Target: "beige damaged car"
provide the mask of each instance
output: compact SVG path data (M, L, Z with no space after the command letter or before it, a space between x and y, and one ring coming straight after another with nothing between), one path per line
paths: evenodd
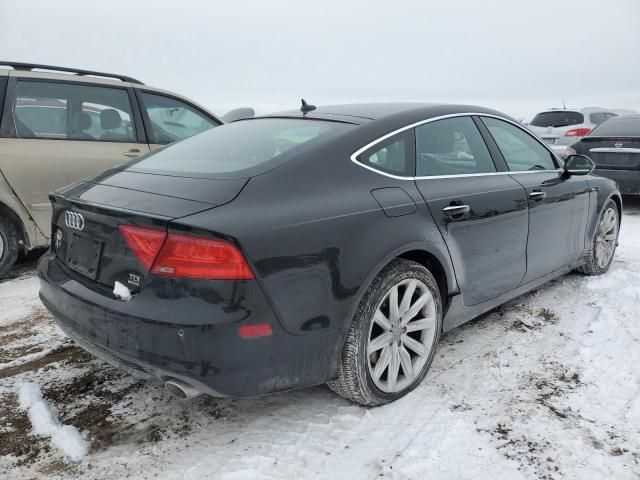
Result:
M168 92L149 87L130 77L74 69L0 61L0 234L0 278L10 270L20 252L48 245L49 239L51 210L48 196L49 192L143 154L161 146L193 135L221 124L222 120L190 100ZM226 115L249 116L251 109L239 109Z

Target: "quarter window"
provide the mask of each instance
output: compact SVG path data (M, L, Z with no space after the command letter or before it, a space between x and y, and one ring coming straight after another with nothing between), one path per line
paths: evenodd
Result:
M551 153L533 137L510 123L490 117L481 117L491 134L499 148L510 170L515 171L554 170L557 168Z
M140 93L151 124L151 136L150 143L161 144L166 144L189 137L202 132L218 125L216 121L189 105L174 98L144 92Z
M432 176L486 173L495 172L496 168L485 143L473 121L470 117L454 117L424 124L415 128L416 140L416 176Z
M112 88L88 85L30 81L18 81L16 88L16 97L14 107L14 118L17 138L64 139L115 142L136 142L137 138L129 96L125 89Z
M410 160L410 146L413 141L411 133L404 132L398 135L379 143L359 156L358 160L362 163L375 169L398 176L414 176Z

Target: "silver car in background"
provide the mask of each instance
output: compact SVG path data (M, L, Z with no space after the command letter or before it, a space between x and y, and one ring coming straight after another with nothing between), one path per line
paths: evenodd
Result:
M542 139L557 154L562 155L568 146L578 141L598 125L608 119L618 115L617 110L594 107L588 107L581 109L552 109L539 113L526 125L532 131Z

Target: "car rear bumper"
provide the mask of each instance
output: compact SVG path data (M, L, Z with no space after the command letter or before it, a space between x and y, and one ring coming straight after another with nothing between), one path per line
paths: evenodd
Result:
M305 335L291 335L281 328L257 282L247 281L237 287L241 294L230 302L215 298L208 298L210 308L203 308L203 299L181 294L178 287L172 292L174 298L162 298L157 289L148 288L126 303L95 291L79 281L50 253L39 261L40 297L64 332L96 356L138 377L153 381L181 380L198 391L215 396L246 397L326 382L333 375L329 352L335 348L336 337L330 331ZM254 338L240 338L238 327L258 323L269 323L273 335ZM229 306L235 301L237 309ZM224 309L234 310L225 314Z
M597 175L608 178L615 181L618 185L620 192L624 195L640 195L640 171L630 170L616 170L598 169L598 168L593 172Z

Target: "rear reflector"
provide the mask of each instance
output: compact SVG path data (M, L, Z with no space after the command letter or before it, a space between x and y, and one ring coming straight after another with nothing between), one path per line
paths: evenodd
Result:
M150 270L156 257L162 246L167 235L166 232L157 230L132 226L126 225L120 225L119 230L129 247L146 270Z
M238 327L238 332L241 338L253 338L272 335L272 327L268 324L256 324L254 325L246 325Z
M254 278L253 274L240 251L232 244L228 242L180 234L169 233L166 240L151 269L152 274L164 276L203 279L218 279L223 280L228 279L241 280Z
M565 135L567 137L581 137L585 136L590 133L591 129L587 128L576 128L578 129L573 129L566 132Z

